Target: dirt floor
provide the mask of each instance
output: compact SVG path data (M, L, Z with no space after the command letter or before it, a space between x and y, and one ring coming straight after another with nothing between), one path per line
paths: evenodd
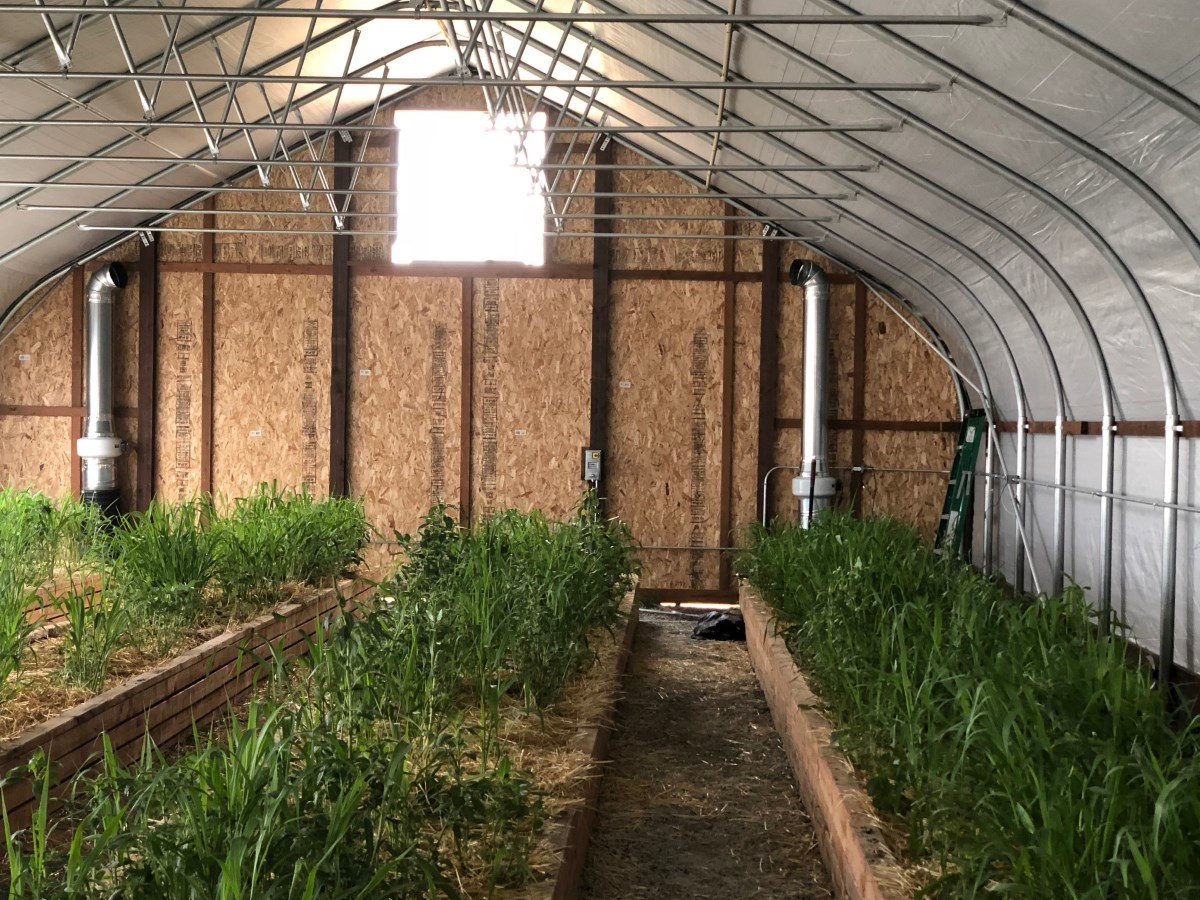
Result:
M584 896L596 900L626 898L722 898L762 897L824 900L833 896L811 827L743 643L692 640L692 620L649 612L638 626L626 695L618 709L618 729L612 744L613 765L605 778L584 881Z

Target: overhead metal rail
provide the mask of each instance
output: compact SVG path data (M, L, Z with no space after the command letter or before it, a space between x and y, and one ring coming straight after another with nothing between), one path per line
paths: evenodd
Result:
M166 121L138 119L0 119L0 127L69 127L167 129L249 129L253 131L390 134L396 133L402 127L392 124L340 124L334 127L322 122L274 121L245 122L237 121ZM537 130L545 133L621 135L630 134L718 134L884 132L900 131L902 123L868 123L814 125L778 124L724 125L720 126L704 125L623 126L594 124L578 125L547 125ZM517 133L530 133L533 129L522 127L512 127L497 124L494 130Z
M605 192L585 191L555 192L550 195L557 197L639 199L674 199L711 200L756 199L805 201L814 200L853 200L858 195L852 192L812 193L777 193L767 190L757 192L735 193L716 191L709 194L678 192L614 191ZM110 182L58 182L43 184L38 182L0 181L0 189L32 187L50 189L81 189L112 190L137 188L154 191L185 192L195 196L219 193L270 194L295 194L294 188L246 185L144 185ZM352 191L338 191L338 195L395 197L395 192L387 189L356 188ZM30 209L41 208L50 209L55 207L17 202L15 207ZM198 211L183 207L173 207L168 211L180 214ZM296 164L312 166L313 162Z
M102 163L119 162L148 165L165 164L167 169L190 165L211 168L219 166L235 166L245 168L268 166L279 167L310 166L359 169L395 169L404 165L398 162L362 160L313 162L301 160L279 159L228 159L128 156L95 157L63 154L22 154L0 153L0 162L29 161ZM713 166L687 164L647 164L545 163L537 166L517 166L543 170L677 171L704 171L715 168L720 171L764 171L762 164L727 165ZM873 163L855 163L851 164L810 164L771 166L771 171L820 172L852 171L861 172L875 171L877 166Z
M190 72L186 74L96 71L90 72L58 71L0 70L0 81L50 80L61 83L73 81L134 82L159 82L282 85L304 84L334 86L474 87L571 88L582 86L599 89L662 90L761 90L839 92L938 92L946 89L945 84L932 82L823 82L785 81L745 83L710 81L681 81L669 82L599 78L582 82L558 78L538 79L442 76L425 77L345 76L262 74L258 75Z
M519 12L466 9L461 10L413 8L276 7L272 8L211 6L165 7L128 4L103 8L73 3L37 5L0 3L0 14L26 14L150 16L177 15L192 17L222 17L232 15L247 19L280 18L359 20L391 20L482 23L491 22L575 25L632 23L737 25L748 24L786 25L914 25L983 26L1003 24L1004 18L986 15L940 14L931 15L793 14L621 13L593 12L587 13Z

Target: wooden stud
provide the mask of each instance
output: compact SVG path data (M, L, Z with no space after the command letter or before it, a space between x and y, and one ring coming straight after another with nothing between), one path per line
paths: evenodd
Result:
M330 360L331 369L330 382L329 490L330 496L345 496L348 488L348 447L349 349L351 280L349 235L341 234L332 238L332 312ZM352 170L346 166L337 166L333 173L334 201L339 209L348 208L347 202ZM351 162L354 145L335 135L334 142L334 162Z
M461 326L460 453L459 506L460 524L470 523L472 512L472 455L473 451L472 430L473 406L473 327L474 278L465 276L462 280L461 301Z
M865 284L859 280L855 287L853 354L852 417L856 424L851 437L851 465L857 469L863 467L864 459L866 430L862 423L865 419L866 403L865 399L867 354L866 341L867 309L867 292ZM856 470L851 472L850 491L853 516L861 517L863 508L863 492L864 478L862 472Z
M828 427L834 430L894 431L911 432L958 433L961 423L957 421L931 421L830 419ZM798 418L775 418L774 427L778 430L795 430L802 428L802 420Z
M731 546L733 542L732 522L734 403L736 303L737 284L732 277L736 268L736 241L723 241L724 273L728 276L724 286L722 336L722 386L718 544L722 546ZM718 567L719 587L729 588L731 578L729 559L725 553L720 554ZM736 234L736 221L727 218L724 222L724 232L728 237ZM732 215L734 211L732 207L727 207L727 214Z
M201 349L200 370L200 488L203 493L213 493L214 383L215 340L215 270L202 271L202 297L200 339ZM211 230L215 225L215 199L209 196L203 203L205 228L211 229L202 235L202 261L211 264L215 259L215 235ZM161 272L166 266L160 266Z
M605 470L612 464L608 452L609 438L611 363L611 263L612 238L597 236L592 239L592 315L589 438L589 448L603 451L605 459L597 492L601 499L601 509L605 510L609 479ZM613 203L611 195L613 181L612 170L602 168L595 171L595 190L599 195L594 202L594 214L597 218L613 214ZM603 165L611 164L613 157L613 145L607 140L595 155L597 163Z
M778 331L780 284L779 279L780 259L778 241L762 241L763 275L761 293L760 366L757 468L755 488L757 519L761 521L765 513L760 485L773 464L774 448L777 424L779 361Z
M137 386L138 410L135 506L139 511L147 509L154 495L156 410L156 379L159 283L157 266L158 256L158 243L154 241L142 245L139 258L139 288L138 363Z
M84 405L83 384L85 309L84 295L85 287L84 271L82 266L77 266L72 273L71 314L71 389L70 403L81 411ZM72 416L70 432L71 456L71 474L70 481L72 494L77 497L81 495L82 483L82 471L81 460L77 451L77 441L82 435L83 421L81 412Z

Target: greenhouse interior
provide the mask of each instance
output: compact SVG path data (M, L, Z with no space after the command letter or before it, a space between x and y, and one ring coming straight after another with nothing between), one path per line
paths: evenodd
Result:
M1200 10L1194 0L187 0L11 0L0 7L0 795L8 898L960 898L1200 898L1200 318Z

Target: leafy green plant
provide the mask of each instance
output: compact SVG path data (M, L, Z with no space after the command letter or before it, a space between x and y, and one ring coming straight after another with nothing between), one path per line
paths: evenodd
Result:
M108 674L112 656L128 642L127 632L130 622L128 610L120 593L110 589L98 589L89 584L74 585L57 600L68 622L64 634L62 675L67 682L89 691L100 691Z
M370 530L360 501L346 498L313 499L306 492L292 493L264 483L251 496L235 500L230 511L218 521L218 579L227 598L232 603L253 606L269 604L277 598L279 586L290 581L314 583L324 578L335 577L348 567L361 561L361 551L369 539Z
M880 809L906 822L911 852L937 861L943 874L929 890L940 897L972 897L994 891L1030 897L1181 897L1195 892L1200 866L1191 848L1200 827L1200 808L1197 722L1179 731L1148 673L1127 663L1122 642L1100 634L1079 587L1070 588L1061 596L1011 599L996 585L966 566L938 557L909 529L893 521L826 514L807 531L785 525L753 530L751 548L739 562L739 571L763 593L787 628L787 641L837 721L840 744L869 778L868 786Z

